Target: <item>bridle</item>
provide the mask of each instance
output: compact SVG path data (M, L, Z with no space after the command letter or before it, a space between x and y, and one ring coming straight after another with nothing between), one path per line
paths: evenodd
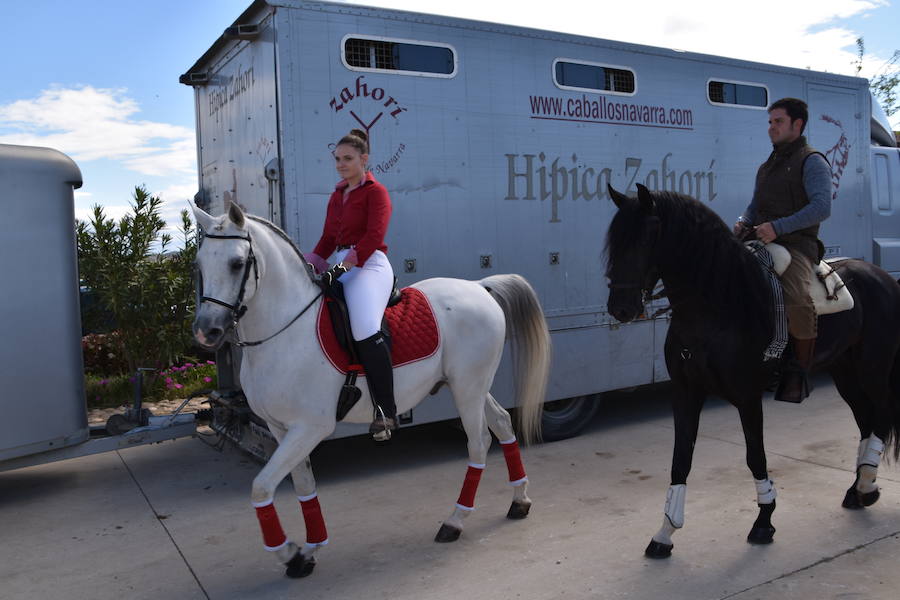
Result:
M645 307L647 303L667 296L665 288L654 294L653 291L659 278L659 274L653 268L649 268L645 274L643 282L609 282L607 287L611 290L638 290L641 297L641 305ZM654 253L661 237L661 229L658 217L655 213L655 206L653 211L650 216L656 220L656 229L653 243ZM657 310L650 318L654 318L660 314L671 310L671 305Z
M284 326L273 334L261 340L247 342L239 340L236 327L239 321L246 313L248 309L243 302L247 284L252 268L254 276L254 284L258 286L259 278L258 263L253 251L252 241L248 230L247 236L235 235L221 235L202 233L201 244L204 239L226 240L231 239L244 240L248 242L249 249L237 298L233 304L203 294L203 287L202 274L198 270L196 274L197 280L197 308L204 302L210 302L225 307L231 311L231 322L228 329L233 330L236 340L233 344L240 347L257 346L275 337L287 329L303 315L322 295L321 291L290 321Z

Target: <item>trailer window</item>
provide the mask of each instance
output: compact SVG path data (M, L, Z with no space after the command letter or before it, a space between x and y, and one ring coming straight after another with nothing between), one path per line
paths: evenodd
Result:
M453 50L450 46L379 38L346 37L343 44L343 59L348 67L357 69L400 72L404 74L422 74L438 76L454 76L456 69L456 58Z
M594 63L574 62L569 60L557 59L554 65L554 79L558 87L565 88L572 88L580 90L601 91L616 93L631 94L635 93L635 77L633 72L624 68Z
M710 103L765 108L768 104L768 91L766 86L737 82L709 80L708 85L708 98Z

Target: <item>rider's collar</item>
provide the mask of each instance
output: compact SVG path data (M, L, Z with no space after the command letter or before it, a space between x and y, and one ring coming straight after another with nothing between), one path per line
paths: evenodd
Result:
M367 171L364 178L358 187L362 187L375 182L375 178L370 171ZM335 189L339 191L343 191L348 187L349 183L347 180L342 179L336 184Z
M807 143L805 136L801 136L794 140L786 143L773 145L774 152L780 155L791 155L798 149L804 147Z

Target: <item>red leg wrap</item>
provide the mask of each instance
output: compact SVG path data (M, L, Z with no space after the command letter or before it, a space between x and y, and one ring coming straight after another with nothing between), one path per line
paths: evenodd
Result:
M287 541L273 503L270 503L264 506L255 508L258 520L260 525L265 546L267 550L273 550L280 547Z
M509 478L509 482L514 483L519 482L527 479L520 453L518 442L514 440L513 442L506 444L501 444L508 470Z
M300 501L306 529L306 540L308 544L321 544L327 541L327 532L321 508L317 497L313 497L312 499Z
M463 486L457 504L468 509L474 508L474 503L475 497L482 473L484 468L474 467L470 465L467 470Z

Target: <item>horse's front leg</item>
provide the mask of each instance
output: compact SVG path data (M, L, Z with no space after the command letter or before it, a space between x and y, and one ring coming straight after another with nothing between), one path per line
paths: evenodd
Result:
M311 573L315 565L314 551L327 543L327 534L324 521L315 491L315 483L308 457L311 452L326 435L325 429L303 424L295 426L285 431L273 426L270 427L279 444L272 456L254 480L252 485L251 500L256 510L263 537L265 549L275 554L280 562L286 565L286 575L290 577L303 577ZM302 550L285 536L274 506L274 494L278 485L289 472L293 474L294 486L300 501L307 532L307 541Z
M693 451L698 431L700 414L705 398L703 393L679 388L673 402L675 438L671 475L671 484L667 493L662 527L652 538L645 551L646 556L652 558L666 558L670 556L674 545L671 539L672 533L684 525L684 509L686 494L686 481L691 468Z
M739 410L746 446L746 462L754 478L757 495L757 502L759 509L759 514L747 537L747 541L752 544L768 544L772 542L775 530L770 520L776 506L776 492L774 484L768 476L766 459L763 438L763 414L760 394L751 398L744 398Z

